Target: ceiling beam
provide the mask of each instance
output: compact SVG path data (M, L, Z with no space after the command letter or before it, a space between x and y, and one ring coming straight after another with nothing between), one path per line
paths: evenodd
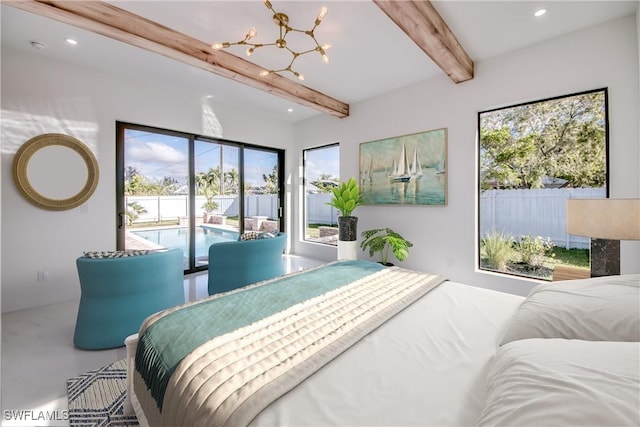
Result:
M215 51L206 43L104 2L100 1L57 1L21 0L19 1L4 1L5 4L88 30L205 70L314 109L341 118L349 115L349 105L282 76L273 73L263 77L258 75L264 68L224 51Z
M456 83L472 79L474 75L474 64L457 40L455 36L429 0L400 1L392 0L373 0L376 5L386 14Z

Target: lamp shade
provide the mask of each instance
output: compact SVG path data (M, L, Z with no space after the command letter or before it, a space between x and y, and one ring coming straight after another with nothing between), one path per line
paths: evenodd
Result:
M640 199L568 199L567 204L567 233L599 239L620 240L640 240Z

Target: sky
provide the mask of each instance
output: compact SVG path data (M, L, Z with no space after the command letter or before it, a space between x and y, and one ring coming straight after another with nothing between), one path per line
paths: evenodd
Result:
M313 149L305 150L305 177L307 181L313 181L318 179L323 174L327 174L335 178L339 178L339 171L340 157L339 145L332 145L330 146Z
M173 177L181 184L185 184L188 173L188 139L182 137L127 129L125 135L125 168L133 167L144 176L154 180L160 180L166 176ZM201 141L196 141L195 148L195 163L196 173L205 171L212 167L216 167L220 162L220 148L223 147L224 170L228 171L234 169L238 170L238 147L231 146ZM277 153L253 149L245 149L245 182L251 185L264 185L262 175L270 173L277 162Z

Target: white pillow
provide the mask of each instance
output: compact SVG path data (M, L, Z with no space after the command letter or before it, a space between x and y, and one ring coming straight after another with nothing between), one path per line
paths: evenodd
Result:
M537 286L522 303L509 325L501 344L505 344L515 340L531 338L560 338L599 341L640 341L640 274L554 282Z
M639 398L640 394L640 342L617 342L552 339L530 339L516 341L499 348L493 365L489 372L486 403L478 422L478 426L640 426Z

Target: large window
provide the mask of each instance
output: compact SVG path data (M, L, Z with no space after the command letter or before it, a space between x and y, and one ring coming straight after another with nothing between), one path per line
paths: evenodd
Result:
M333 245L337 245L338 233L337 219L338 213L335 209L327 204L331 198L331 189L339 184L339 144L333 144L320 147L303 150L304 186L304 240Z
M184 268L187 273L208 268L208 247L214 243L238 239L239 234L246 231L279 230L283 229L283 179L284 151L137 125L117 123L117 175L118 249L181 248L184 253Z
M546 280L551 280L556 265L589 270L589 239L566 234L566 199L571 198L603 198L608 196L608 168L607 89L596 90L497 109L479 113L479 265L481 269Z

